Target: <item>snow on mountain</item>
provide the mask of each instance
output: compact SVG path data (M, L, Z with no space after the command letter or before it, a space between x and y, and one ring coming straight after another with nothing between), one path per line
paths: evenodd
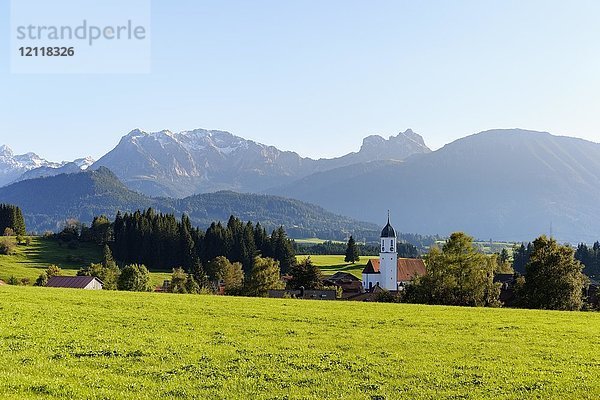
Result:
M2 145L0 148L0 186L3 186L16 180L24 173L30 170L43 167L59 168L62 164L48 161L31 152L20 155L15 155L11 148L6 145Z
M381 144L369 144L367 139L359 152L335 159L316 160L302 157L295 152L285 151L234 135L226 131L198 129L176 133L166 130L155 132L145 132L139 129L135 129L123 137L117 146L94 164L93 169L103 166L110 169L131 188L148 195L182 197L197 193L225 190L257 192L316 172L353 164L382 159L402 160L413 154L430 152L420 136L409 130L387 140L380 137Z
M34 178L57 175L63 173L70 173L79 172L86 169L95 162L91 157L81 158L71 162L66 161L60 162L53 162L46 160L31 152L20 155L15 155L12 149L5 144L0 147L0 187L18 181Z
M81 158L77 159L73 161L74 164L78 166L81 170L85 170L89 168L95 161L92 157L88 156L89 157Z

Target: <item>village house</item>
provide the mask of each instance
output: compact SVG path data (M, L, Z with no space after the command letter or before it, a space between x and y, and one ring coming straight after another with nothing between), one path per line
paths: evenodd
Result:
M340 271L330 276L323 278L323 286L333 286L342 289L342 298L347 298L364 292L364 289L360 279L352 274L345 272Z
M53 276L47 281L46 287L67 288L72 288L92 290L103 290L103 283L97 277L89 276Z

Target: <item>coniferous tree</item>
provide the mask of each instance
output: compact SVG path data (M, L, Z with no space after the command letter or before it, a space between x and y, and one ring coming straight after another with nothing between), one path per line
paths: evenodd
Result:
M271 236L271 243L273 251L273 258L279 262L279 266L282 274L286 274L290 267L296 263L295 253L291 242L288 238L286 233L282 226L275 230L274 230Z
M184 214L182 217L180 232L180 238L181 248L180 252L181 258L181 263L186 271L191 272L192 267L194 262L195 254L194 248L195 244L193 240L191 232L193 231L189 218Z
M112 254L112 252L108 244L105 244L103 248L103 258L102 265L106 268L108 268L116 266L116 264Z
M291 277L288 283L288 287L291 289L298 289L302 287L308 290L314 290L321 289L323 286L322 279L323 277L320 269L312 263L312 262L309 256L300 262L292 266L288 272Z
M532 246L529 242L526 247L523 243L514 249L513 254L513 269L516 273L523 274L525 273L525 267L529 260L530 255L532 250Z
M26 229L23 215L21 209L17 206L12 205L8 204L0 204L0 233L4 233L7 228L14 232L14 235L18 235L22 236L26 234Z
M352 235L351 235L348 241L345 256L345 262L349 262L354 263L360 260L358 247L357 246L355 241Z

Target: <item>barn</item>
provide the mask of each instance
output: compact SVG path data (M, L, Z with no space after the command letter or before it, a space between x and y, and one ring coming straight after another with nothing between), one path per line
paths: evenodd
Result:
M72 288L92 290L103 290L103 283L97 277L89 276L53 276L47 281L46 287L68 288Z

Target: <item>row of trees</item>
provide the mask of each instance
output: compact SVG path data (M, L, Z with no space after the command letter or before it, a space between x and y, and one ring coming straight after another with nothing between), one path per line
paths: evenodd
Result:
M187 293L191 294L206 293L221 293L227 295L240 295L260 297L266 296L269 290L285 287L280 278L280 270L279 263L272 258L256 256L249 274L244 274L241 262L232 262L223 256L218 256L206 264L205 273L190 273L181 268L174 268L168 291L175 293Z
M454 233L441 248L434 246L426 257L427 274L416 279L413 284L406 288L402 300L417 303L474 306L499 306L500 284L494 282L494 274L507 266L507 254L487 256L477 251L470 236L463 233ZM575 257L575 252L571 247L557 243L554 239L541 236L527 246L523 246L515 252L515 263L521 262L521 257L526 257L523 275L517 273L514 286L515 304L520 307L542 309L579 310L584 306L584 290L587 280L583 272L583 266Z
M309 243L299 243L294 241L293 243L296 254L301 255L346 255L347 247L347 243L327 241L315 244ZM399 241L397 244L398 257L409 258L415 258L419 256L419 250L413 245L409 243ZM376 256L379 254L380 248L379 244L364 244L355 242L360 255L365 256Z
M580 244L577 249L575 253L575 257L585 266L584 273L589 276L595 278L600 278L600 242L595 242L593 246L589 247L585 244Z
M26 234L26 228L24 218L22 212L20 208L16 206L8 204L0 204L0 233L4 235L4 232L10 232L11 236L14 235L22 236Z
M584 243L579 244L574 254L575 259L581 262L584 266L583 273L590 277L600 277L600 242L595 242L591 247ZM530 242L516 247L513 253L513 263L512 265L515 272L522 274L526 274L526 265L528 264L534 249L534 244Z
M241 263L244 273L249 274L254 264L255 256L268 257L278 261L282 272L285 273L295 262L295 255L292 244L283 228L276 229L269 235L259 223L255 225L250 222L244 223L234 216L230 217L225 227L220 223L212 223L206 231L192 227L189 217L183 215L179 221L171 214L155 213L151 208L143 212L127 213L123 215L118 213L113 224L106 229L105 221L92 224L92 236L112 240L112 248L116 259L123 264L137 263L146 265L152 270L166 270L179 267L190 273L194 274L199 265L204 265L219 256L223 256L232 261Z

